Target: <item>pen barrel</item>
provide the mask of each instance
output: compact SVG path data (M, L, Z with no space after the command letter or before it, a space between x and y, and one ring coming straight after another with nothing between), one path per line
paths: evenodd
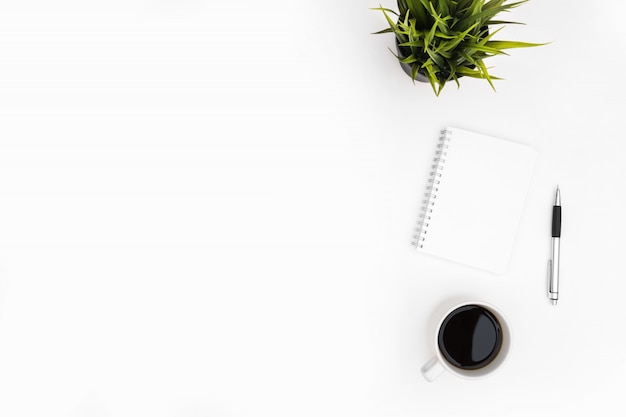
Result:
M560 238L561 234L561 206L553 206L552 225L552 237L555 238Z
M560 252L560 240L558 237L552 239L552 256L549 286L550 299L558 299L559 286Z

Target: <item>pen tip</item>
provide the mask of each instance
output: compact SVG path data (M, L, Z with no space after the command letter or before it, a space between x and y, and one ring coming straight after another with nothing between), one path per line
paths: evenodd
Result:
M555 195L555 201L554 205L559 206L561 205L560 190L559 186L557 184L557 187Z
M552 305L556 306L557 304L557 300L553 299L550 301L552 301Z

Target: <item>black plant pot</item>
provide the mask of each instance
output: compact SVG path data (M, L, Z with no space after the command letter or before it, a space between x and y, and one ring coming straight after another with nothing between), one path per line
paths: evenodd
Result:
M404 63L399 61L400 66L407 75L412 78L412 69L411 65ZM396 49L397 53L400 58L405 58L407 56L403 50L404 48L399 46L398 38L395 38ZM430 82L426 76L422 72L418 71L415 78L416 81L423 82L427 83ZM473 69L477 66L474 65L468 65L467 68ZM483 30L485 30L488 35L489 33L488 27L483 27ZM463 75L459 75L456 77L461 78Z
M400 66L407 75L412 78L412 69L411 65L399 61ZM418 71L416 75L415 80L421 82L425 82L425 83L429 82L428 78L425 75ZM402 48L398 44L398 38L395 39L397 55L401 58L406 58L406 56L402 50Z

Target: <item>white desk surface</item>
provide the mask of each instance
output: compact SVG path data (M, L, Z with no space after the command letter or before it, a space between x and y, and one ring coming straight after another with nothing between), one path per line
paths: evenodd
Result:
M460 91L452 84L436 99L427 85L412 85L391 54L392 35L370 35L386 25L375 1L206 1L70 0L57 4L42 0L0 2L0 413L4 416L456 416L557 416L623 409L624 331L625 138L623 100L625 94L623 1L531 1L506 16L527 25L503 29L500 38L553 43L492 60L493 74L503 77L494 94L485 81L464 79ZM509 271L500 277L413 253L409 243L438 130L449 124L533 145L540 154ZM434 351L426 330L434 308L454 297L477 298L500 306L512 321L516 341L508 364L489 379L471 382L445 375L433 384L425 381L418 370ZM545 297L551 206L556 183L562 188L563 216L561 303L553 308Z

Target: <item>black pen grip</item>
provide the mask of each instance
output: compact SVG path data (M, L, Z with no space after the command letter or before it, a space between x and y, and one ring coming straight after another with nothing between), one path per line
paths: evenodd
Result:
M561 206L553 206L552 223L552 237L561 237Z

